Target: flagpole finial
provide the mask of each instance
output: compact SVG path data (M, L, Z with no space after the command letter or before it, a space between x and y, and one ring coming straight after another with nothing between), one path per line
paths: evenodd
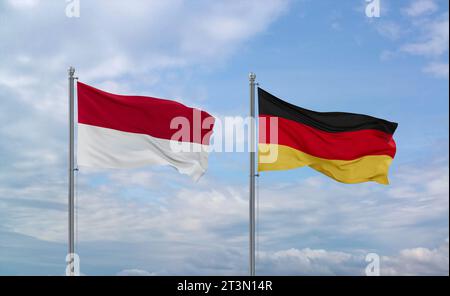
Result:
M70 76L73 76L75 73L75 68L71 66L68 68L68 72Z
M249 76L250 81L255 81L256 77L256 74L252 72L251 73L250 71Z

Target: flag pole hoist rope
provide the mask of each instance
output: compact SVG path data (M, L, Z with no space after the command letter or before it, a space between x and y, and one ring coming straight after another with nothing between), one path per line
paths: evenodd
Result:
M249 74L250 96L250 115L251 119L250 128L250 174L249 207L249 216L250 220L249 227L250 235L249 240L250 270L250 275L253 276L255 275L255 213L255 179L256 175L255 170L255 131L256 127L255 108L255 82L256 76L253 72Z
M69 82L69 177L68 200L68 248L69 262L67 262L69 267L69 275L74 277L75 273L75 261L74 263L75 257L74 258L75 250L75 203L74 198L75 194L75 188L74 184L75 178L75 167L74 134L74 128L75 124L74 117L74 108L75 102L74 95L74 85L76 77L74 77L75 72L75 68L71 67L68 70L69 78L68 76Z

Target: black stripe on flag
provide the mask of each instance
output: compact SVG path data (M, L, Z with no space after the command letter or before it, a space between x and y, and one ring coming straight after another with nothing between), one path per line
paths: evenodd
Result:
M259 109L259 114L280 117L284 118L308 125L314 128L328 132L336 132L355 131L369 129L378 130L392 135L395 131L398 125L397 123L381 119L366 115L342 112L319 112L313 111L296 106L282 100L276 97L262 89L258 87Z

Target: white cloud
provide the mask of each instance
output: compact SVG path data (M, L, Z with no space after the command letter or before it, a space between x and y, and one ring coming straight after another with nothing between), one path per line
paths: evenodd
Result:
M421 0L415 1L407 8L403 11L410 16L414 16L414 18L409 18L410 26L407 28L391 21L385 21L380 23L376 23L376 29L380 35L393 41L397 41L402 40L402 44L395 51L389 50L385 50L380 54L380 59L384 61L406 54L425 58L428 64L423 68L423 72L434 76L438 78L448 78L448 70L444 67L449 64L446 60L446 53L448 56L449 46L449 16L448 12L427 16L432 12L437 12L438 8L434 1ZM405 36L411 38L409 42L403 41Z
M40 5L40 0L7 0L8 4L12 6L13 8L22 9L28 9L36 7L39 3Z
M263 274L306 275L326 275L349 274L359 274L363 270L361 260L348 253L343 252L329 251L321 249L313 249L307 248L299 250L291 247L291 249L273 252L263 252L258 255L258 270Z
M8 26L0 26L0 35L2 39L0 46L2 70L0 72L0 85L15 93L15 97L55 117L61 121L65 120L65 96L67 67L71 65L75 66L81 81L94 82L99 85L112 80L120 79L123 90L131 80L135 89L148 92L152 88L163 88L170 83L171 88L161 95L173 96L173 80L163 82L160 78L169 73L192 66L213 67L219 65L248 40L265 30L287 8L288 0L268 0L261 6L257 0L245 1L207 1L201 0L194 2L181 0L153 1L132 0L127 2L102 0L94 1L83 1L80 18L72 19L66 17L64 11L65 1L9 1L17 7L28 7L27 11L21 10L0 10L0 19Z
M65 1L11 1L13 9L0 9L0 21L9 25L0 27L0 65L0 95L2 102L0 113L2 144L0 148L2 168L0 175L0 207L2 226L13 232L32 236L47 241L63 242L66 238L66 178L67 66L74 65L81 80L122 92L129 89L149 94L159 88L158 95L170 97L183 92L179 77L183 69L218 65L249 39L264 31L287 8L288 0L269 0L263 6L257 1L184 1L180 0L160 1L82 1L80 19L69 19L64 14ZM80 240L87 242L99 240L129 240L134 242L147 239L150 232L156 237L174 239L206 236L210 238L209 228L222 226L222 221L236 222L229 217L236 215L235 201L241 198L233 189L194 191L177 191L183 179L169 175L175 187L165 192L152 191L160 184L168 184L167 173L161 175L141 171L137 171L127 176L120 172L101 175L90 174L88 178L99 180L106 175L113 186L85 182L78 195ZM205 224L203 217L210 217L211 224ZM163 200L169 195L176 203ZM92 225L97 225L97 231L91 232ZM226 209L217 215L218 207ZM133 190L144 193L134 195ZM166 82L160 77L170 77Z
M424 248L414 248L401 250L397 257L390 257L386 256L382 258L382 275L449 275L449 243L447 238L445 243L439 247L434 249Z
M449 51L449 16L447 12L445 15L441 17L430 22L427 22L421 25L424 32L423 36L421 41L406 44L402 46L401 51L414 55L420 55L430 57L438 57Z
M133 187L138 186L142 188L150 188L148 187L154 188L159 185L160 179L160 174L159 176L154 172L148 170L141 169L143 170L135 170L130 172L129 170L124 171L122 170L115 171L110 174L110 179L116 186L119 185L126 187Z
M369 252L360 250L354 253L305 248L300 250L294 248L286 250L273 252L262 252L258 257L258 268L261 274L308 275L365 275L365 268L366 266L365 257ZM389 256L380 256L380 274L388 276L399 275L449 275L449 247L447 238L445 243L436 249L422 248L403 249L397 254Z
M395 51L385 50L381 52L380 56L380 60L383 61L388 61L396 57L399 54Z
M433 226L432 232L421 226L448 217L448 163L437 163L427 168L404 167L394 176L390 187L368 186L351 187L331 182L323 177L310 178L297 183L263 185L260 192L258 246L263 250L260 255L259 271L268 274L359 274L364 271L364 255L370 251L385 255L380 250L388 241L391 248L401 250L398 255L390 255L383 259L388 274L411 273L414 269L399 269L406 264L419 264L412 254L416 246L431 245L449 233L447 226ZM248 204L246 188L233 187L214 183L207 179L198 185L181 184L179 188L170 188L168 184L178 184L177 175L147 174L142 171L130 172L128 181L125 174L111 174L110 178L99 183L95 174L86 175L80 179L78 194L78 240L81 244L98 242L144 244L153 250L152 254L170 263L167 270L153 269L159 274L189 273L202 274L245 274L245 264L247 240ZM66 242L66 220L65 185L62 181L56 184L28 184L19 188L0 188L0 215L3 227L7 230L49 241ZM425 248L414 251L420 256L428 258L417 270L418 274L442 273L443 267L427 263L437 261L435 251ZM146 178L150 178L161 187L146 186ZM194 260L198 252L204 253L204 260ZM352 246L344 246L352 238ZM326 244L324 248L313 247ZM299 243L310 247L299 247ZM9 211L14 204L15 211ZM222 262L226 256L228 262Z
M422 16L428 14L435 12L438 10L438 6L435 2L434 0L413 0L410 5L406 8L404 9L404 13L409 16L414 17Z
M391 187L367 186L350 187L331 182L323 177L310 178L297 183L263 185L260 192L258 246L262 251L258 257L258 271L262 274L312 274L323 275L364 273L364 256L371 251L382 255L382 274L441 274L446 272L443 264L448 260L441 248L417 247L433 245L449 232L447 226L433 226L433 232L421 226L440 219L448 219L448 163L437 163L428 168L403 167L393 178ZM82 245L103 243L111 246L125 242L130 245L139 244L152 251L133 255L148 263L139 267L151 266L157 274L245 274L247 240L248 204L246 188L233 187L213 183L208 178L198 185L180 184L180 188L170 188L169 184L180 183L176 174L150 174L140 170L130 173L128 181L125 174L112 172L106 180L98 181L98 177L104 178L104 174L90 173L81 177L78 193L78 241ZM3 229L49 241L66 242L66 213L65 181L42 183L27 181L24 186L0 187L0 217ZM399 249L398 254L384 255L382 249L387 241L392 249ZM130 268L120 274L148 274ZM147 186L146 181L150 178L160 187ZM154 263L153 255L161 260L154 269ZM203 260L195 260L200 252ZM351 239L352 245L344 246ZM322 248L313 247L326 244Z
M383 36L392 40L396 40L400 37L402 33L402 29L400 25L394 22L390 21L386 21L384 22L380 22L376 27L379 34Z
M423 69L424 72L427 73L431 74L439 78L449 78L449 65L448 63L438 62L432 62Z

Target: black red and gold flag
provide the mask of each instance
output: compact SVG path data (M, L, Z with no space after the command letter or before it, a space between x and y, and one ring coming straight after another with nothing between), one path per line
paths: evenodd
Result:
M358 183L372 181L388 185L388 170L396 152L396 146L393 135L397 127L396 123L366 115L341 112L316 112L293 105L278 98L258 87L259 108L258 171L285 170L308 166L340 182L347 183Z

